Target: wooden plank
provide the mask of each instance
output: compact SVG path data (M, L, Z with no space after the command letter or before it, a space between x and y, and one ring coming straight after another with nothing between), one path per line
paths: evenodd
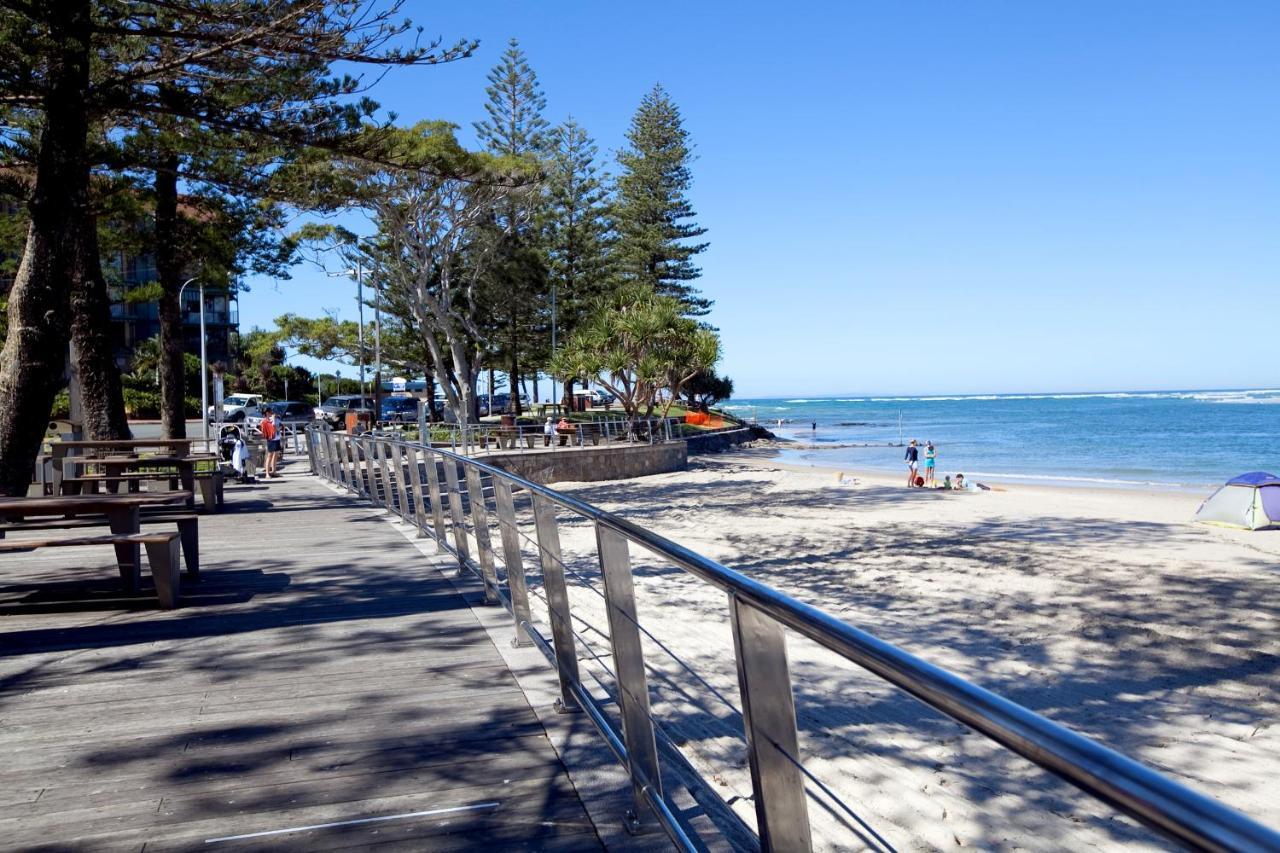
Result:
M138 601L100 596L102 568L113 565L112 548L82 548L87 565L70 572L36 553L0 556L0 613L4 614L4 643L0 644L0 792L0 837L12 848L173 849L329 849L392 842L407 850L451 850L487 846L502 849L599 849L599 841L536 716L466 602L428 558L353 500L336 496L310 478L288 477L201 521L202 580L184 586L184 610L140 610ZM144 495L59 497L79 512L92 502L146 499ZM401 815L499 801L500 809L405 817ZM274 833L236 841L204 842L256 832Z

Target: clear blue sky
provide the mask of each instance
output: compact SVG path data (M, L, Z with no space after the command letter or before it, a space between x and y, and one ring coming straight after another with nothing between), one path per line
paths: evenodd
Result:
M721 367L736 381L739 397L857 393L901 394L1280 386L1280 2L1128 2L1019 3L1011 2L631 4L490 2L408 4L429 33L482 39L476 57L451 66L394 72L372 94L405 121L439 117L461 124L464 141L483 112L484 77L512 36L519 39L547 94L549 121L573 115L609 154L619 146L640 96L659 81L678 102L697 148L692 199L712 247L699 258L726 352ZM255 280L241 301L241 326L266 325L282 311L354 313L354 285L300 267L290 282Z

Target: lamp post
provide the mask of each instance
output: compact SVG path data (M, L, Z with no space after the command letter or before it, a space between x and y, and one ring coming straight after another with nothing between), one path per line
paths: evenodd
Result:
M199 303L200 347L201 373L201 419L204 439L207 445L209 438L208 398L207 360L204 287L202 282L198 283ZM179 296L180 306L185 287L198 280L193 277L184 282L180 289Z
M364 276L362 262L358 259L355 269L326 274L330 277L345 277L354 275L357 282L358 328L359 370L360 394L365 395L364 330L363 325L363 280Z
M366 273L361 260L357 259L356 268L327 274L331 277L354 275L357 282L359 366L360 374L360 393L363 398L367 395L365 381L366 371L364 359L363 300L363 283ZM381 395L382 397L380 315L380 292L375 285L375 331L375 382L374 395L375 409L374 418L380 417Z

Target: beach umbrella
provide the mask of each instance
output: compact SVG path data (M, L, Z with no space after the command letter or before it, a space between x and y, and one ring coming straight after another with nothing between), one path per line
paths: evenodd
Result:
M1231 479L1204 502L1193 519L1199 523L1253 530L1280 528L1280 476L1265 472L1250 472Z

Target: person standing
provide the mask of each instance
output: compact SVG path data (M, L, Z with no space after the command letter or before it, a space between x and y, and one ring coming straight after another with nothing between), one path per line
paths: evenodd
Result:
M914 487L919 461L919 453L917 440L912 439L906 449L904 458L908 467L908 487Z
M266 442L266 450L264 463L264 480L278 477L277 468L282 449L282 443L280 433L280 422L273 409L269 408L265 412L265 416L260 426L260 430Z
M935 486L936 447L931 442L927 440L925 450L925 469L924 474L925 486L931 488Z
M556 428L552 417L548 416L543 427L544 433L544 446L550 446L553 435L554 436Z

